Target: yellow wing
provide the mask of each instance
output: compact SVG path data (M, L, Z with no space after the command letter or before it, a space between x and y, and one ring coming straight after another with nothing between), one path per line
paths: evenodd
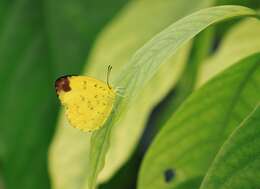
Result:
M105 83L97 79L86 76L65 76L56 80L55 86L57 94L61 102L65 107L65 112L68 119L70 123L73 127L81 129L83 131L92 131L97 129L103 126L105 122L112 110L116 94L112 88L111 88Z

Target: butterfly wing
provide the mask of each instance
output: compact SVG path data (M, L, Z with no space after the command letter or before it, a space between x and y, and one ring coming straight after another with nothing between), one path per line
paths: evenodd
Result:
M69 76L60 78L56 82L56 90L61 102L65 107L65 112L68 119L70 123L73 127L78 128L84 131L92 131L97 129L101 127L104 123L108 117L112 110L115 98L115 93L112 89L108 87L106 83L91 77L85 76Z

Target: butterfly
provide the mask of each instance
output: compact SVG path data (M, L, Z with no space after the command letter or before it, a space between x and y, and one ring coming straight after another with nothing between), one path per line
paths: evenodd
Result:
M55 82L55 86L56 92L59 98L61 103L65 108L65 113L70 125L83 131L93 131L103 126L112 111L116 95L115 91L109 83L109 75L113 66L108 66L107 79L107 83L88 76L76 76L70 75L59 77Z

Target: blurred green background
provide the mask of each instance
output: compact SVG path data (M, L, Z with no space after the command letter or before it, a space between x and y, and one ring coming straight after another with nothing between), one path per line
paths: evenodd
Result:
M68 73L79 74L86 61L89 51L98 33L104 26L119 10L126 2L126 0L112 0L108 1L100 0L67 0L63 1L43 0L0 0L0 75L1 87L0 102L1 106L0 115L1 124L0 129L0 165L1 179L6 188L40 188L45 189L50 188L49 180L47 170L47 151L55 128L59 106L54 89L54 82L57 77Z
M0 106L0 189L46 189L51 188L47 167L47 158L48 148L55 130L59 108L59 104L54 91L54 82L57 77L67 74L81 74L83 66L87 66L87 59L90 51L99 33L120 11L130 0L37 0L0 0ZM136 183L136 175L143 155L155 132L153 123L156 122L157 114L164 109L164 104L167 104L167 100L173 98L179 85L178 84L156 108L151 115L140 144L130 159L111 180L101 186L101 188L134 188ZM217 26L210 44L211 53L214 53L226 31L232 26L229 22ZM247 6L256 9L260 7L260 0L218 0L214 5L235 4ZM198 47L194 45L189 56L194 56L193 51ZM180 98L180 102L190 93L189 89L186 94ZM156 18L153 22L159 22ZM180 79L179 83L184 82Z

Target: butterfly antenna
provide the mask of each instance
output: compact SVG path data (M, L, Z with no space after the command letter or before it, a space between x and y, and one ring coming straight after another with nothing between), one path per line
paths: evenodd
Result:
M109 81L109 77L112 69L112 66L110 65L108 66L107 75L107 84L110 90L112 87L110 85Z

